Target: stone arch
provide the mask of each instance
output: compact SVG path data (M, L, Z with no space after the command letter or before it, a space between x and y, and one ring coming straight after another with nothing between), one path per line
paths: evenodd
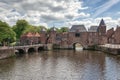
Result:
M44 50L44 46L40 46L39 48L38 46L38 52L43 51Z
M29 47L31 48L28 48L27 52L30 53L36 52L36 49L33 47Z
M117 51L117 55L118 53L120 56L120 49L118 49Z
M23 49L16 49L15 52L16 55L21 54L25 54L25 50Z
M82 50L83 49L83 45L81 43L77 42L75 43L73 43L73 49L76 50Z

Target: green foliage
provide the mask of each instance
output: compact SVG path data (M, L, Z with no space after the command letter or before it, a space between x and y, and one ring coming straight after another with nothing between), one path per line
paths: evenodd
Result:
M61 33L64 32L68 32L69 28L67 27L61 27L61 28L56 31Z
M57 32L60 33L64 32L68 32L69 30L69 28L67 27L61 27L60 29L55 27L51 27L53 28L48 28L47 31L48 32L53 31L53 29Z
M16 37L15 39L16 34L15 33L7 23L5 22L0 21L0 43L6 42L10 41L8 42L12 42L15 41Z
M47 30L44 26L34 26L30 25L24 32L24 33L33 32L39 32L44 29Z
M48 28L47 30L48 34L50 32L50 28Z
M16 23L15 27L14 25L12 29L14 30L16 34L16 37L18 40L23 33L29 26L28 22L25 20L18 20Z
M44 29L45 30L47 31L47 28L44 26L38 26L38 28L40 31Z
M29 26L26 30L25 29L23 33L34 32L38 32L38 30L36 26L32 27L34 26Z

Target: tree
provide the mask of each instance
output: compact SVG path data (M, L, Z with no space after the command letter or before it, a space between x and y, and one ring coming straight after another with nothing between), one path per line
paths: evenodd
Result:
M7 42L11 42L15 41L16 37L15 38L16 34L15 33L7 23L5 22L0 21L0 43L4 44L3 45Z
M67 27L62 27L57 31L61 33L64 32L68 32L69 30L69 28Z
M38 32L38 28L36 26L32 26L30 24L26 30L25 29L23 33L26 34L24 33L33 32Z
M35 26L29 25L28 28L22 33L34 32L38 32L38 33L44 29L44 30L48 30L43 26Z
M16 23L15 27L14 25L12 29L14 30L16 34L16 37L18 40L23 33L29 26L28 22L25 20L18 20Z
M46 32L47 30L48 29L44 26L38 26L39 31L45 30Z

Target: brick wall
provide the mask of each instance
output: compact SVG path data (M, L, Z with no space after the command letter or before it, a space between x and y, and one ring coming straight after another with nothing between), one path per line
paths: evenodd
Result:
M116 29L114 35L113 36L115 40L114 43L116 44L120 44L120 27L116 27L118 28Z

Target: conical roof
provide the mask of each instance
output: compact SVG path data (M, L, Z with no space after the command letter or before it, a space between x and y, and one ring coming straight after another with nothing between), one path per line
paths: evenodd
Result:
M100 26L106 26L106 25L103 19L100 21L99 27Z

